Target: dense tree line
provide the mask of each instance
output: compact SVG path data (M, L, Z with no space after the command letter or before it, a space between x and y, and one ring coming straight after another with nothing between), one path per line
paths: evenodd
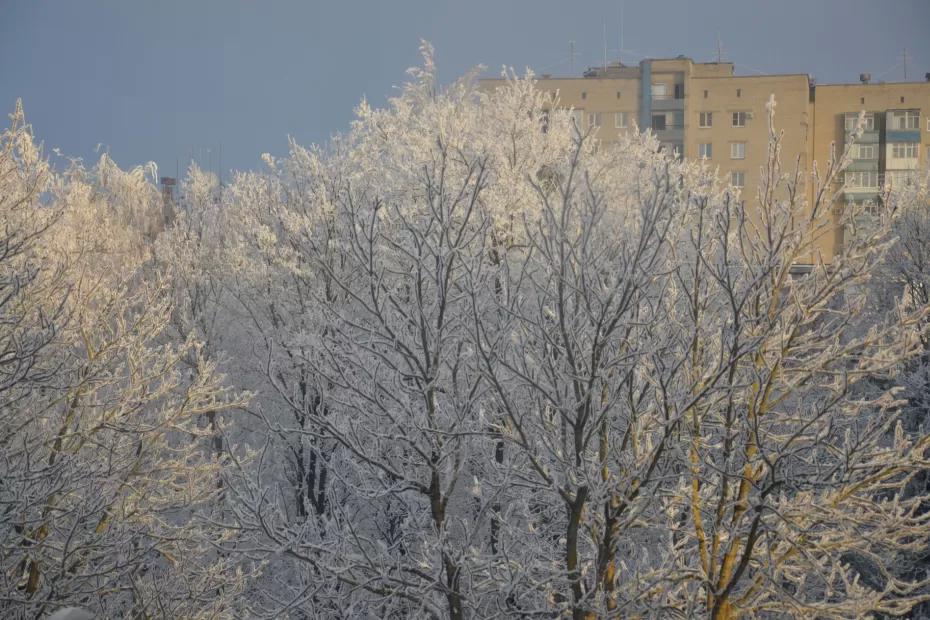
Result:
M66 605L82 606L104 617L433 617L844 618L905 616L928 599L927 413L928 391L928 197L925 183L884 195L880 218L853 204L841 216L848 234L839 255L800 277L793 268L813 255L849 156L839 150L817 175L783 167L771 100L769 154L758 196L742 196L703 163L674 159L648 134L624 134L615 146L600 145L527 76L490 93L476 89L473 73L441 89L427 48L424 65L385 110L360 105L351 130L324 147L291 146L289 155L225 183L192 166L175 205L165 205L148 170L122 171L105 156L94 168L50 169L18 108L0 142L0 604L12 617L38 617Z

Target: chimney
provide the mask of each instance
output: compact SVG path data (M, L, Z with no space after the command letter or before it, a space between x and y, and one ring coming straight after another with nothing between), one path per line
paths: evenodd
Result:
M869 73L861 73L859 77L861 83L863 84L867 84L870 82L871 78L871 74Z

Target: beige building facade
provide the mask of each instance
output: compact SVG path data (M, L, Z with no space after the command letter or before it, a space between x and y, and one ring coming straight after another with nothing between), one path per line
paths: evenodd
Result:
M918 170L925 169L930 141L930 78L927 82L869 83L866 75L860 83L816 85L807 74L736 76L733 63L697 63L684 56L671 59L645 59L635 66L615 64L586 70L582 77L554 78L545 74L538 79L538 87L557 95L561 106L573 109L577 123L584 130L592 130L599 140L614 141L621 131L650 129L665 147L687 158L703 158L716 167L722 179L741 189L742 197L752 205L759 189L760 170L767 158L769 131L766 104L773 95L776 102L776 128L783 133L782 158L783 172L801 166L804 195L811 201L814 189L809 176L815 161L822 173L833 147L841 150L849 140L861 110L866 113L866 130L853 150L853 162L832 191L840 192L838 201L824 214L828 219L816 238L815 253L808 259L830 261L843 243L844 232L838 222L843 203L877 200L884 186L896 187L911 181ZM482 80L483 88L495 88L501 80Z

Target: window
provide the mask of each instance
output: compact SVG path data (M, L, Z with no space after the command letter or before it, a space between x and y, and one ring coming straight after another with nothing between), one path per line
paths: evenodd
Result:
M712 143L703 143L699 145L699 157L708 159L712 158Z
M732 112L732 127L745 127L747 115L746 112Z
M628 128L627 114L626 112L615 112L615 128Z
M930 118L928 118L927 121L927 131L930 132Z
M601 117L600 113L590 112L592 113L588 113L588 127L599 127L601 124Z
M918 157L918 143L892 143L892 158L905 158L912 159Z
M652 115L652 129L655 131L662 131L666 129L666 117L664 113L659 115Z
M857 125L859 113L851 112L845 114L845 131L854 131ZM873 131L875 128L875 118L873 113L866 113L864 121L864 131Z
M705 99L708 98L708 90L704 90L703 92L703 96Z
M732 171L731 174L731 184L735 187L741 188L745 186L745 171Z
M676 83L674 86L674 99L684 99L684 85L680 83Z
M584 90L581 94L582 101L583 100L585 100L587 96L587 94Z
M845 174L845 185L848 187L866 187L873 188L878 187L878 175L877 171L847 171Z
M617 99L621 98L621 91L616 91L616 97Z
M919 112L916 110L908 110L902 111L893 112L892 119L892 125L894 130L912 130L919 129Z
M745 159L745 152L746 142L731 142L730 145L730 155L731 159Z
M657 83L652 85L651 90L653 99L662 99L667 97L667 87L665 83Z
M741 97L741 89L737 89L736 92L736 97Z
M876 145L872 144L857 144L857 159L876 159Z
M699 127L704 128L708 128L712 126L712 112L701 112L699 115Z

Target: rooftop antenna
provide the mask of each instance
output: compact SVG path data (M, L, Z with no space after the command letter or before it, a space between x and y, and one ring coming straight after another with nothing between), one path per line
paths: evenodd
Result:
M605 73L607 69L607 34L606 19L603 23L603 66Z
M573 75L574 73L574 69L575 45L575 41L571 39L570 44L570 70Z
M903 50L903 65L904 81L907 81L907 63L908 57L907 50L905 47Z
M623 22L624 4L624 0L620 0L620 10L619 33L619 41L618 60L618 64L622 65L622 55L624 47L623 30Z
M722 62L722 45L720 37L718 31L716 42L716 50L717 62L718 64Z

